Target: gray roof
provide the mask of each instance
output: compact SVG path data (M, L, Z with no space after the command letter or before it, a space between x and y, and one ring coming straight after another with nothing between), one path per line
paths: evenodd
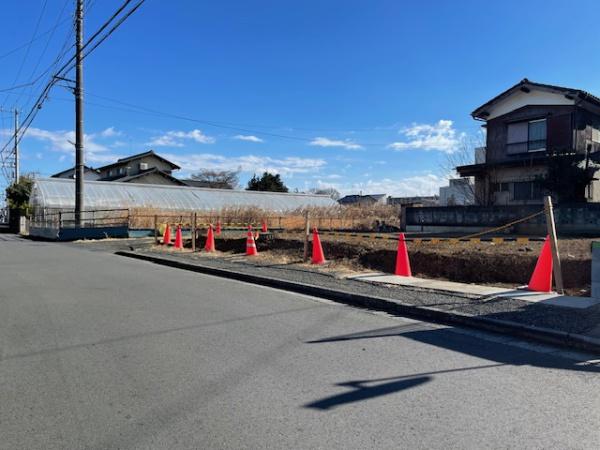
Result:
M117 166L124 164L133 160L139 159L150 156L153 156L162 161L170 165L174 169L181 169L178 165L170 161L154 152L154 150L150 150L145 152L118 159L116 162L103 166L98 168L99 171L108 169Z
M326 195L266 192L172 186L98 181L86 181L84 191L84 209L151 208L166 210L213 211L226 207L255 207L273 211L286 211L308 206L318 206L329 207L338 204ZM74 209L75 189L74 180L57 178L36 178L30 202L32 207Z
M112 182L132 182L130 181L147 176L152 174L156 174L163 177L167 179L173 183L178 185L185 186L186 184L184 181L180 180L165 172L155 167L149 169L143 170L133 175L125 176L120 178L109 180Z

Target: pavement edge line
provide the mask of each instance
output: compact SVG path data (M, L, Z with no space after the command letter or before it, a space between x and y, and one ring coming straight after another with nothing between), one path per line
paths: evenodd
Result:
M237 272L231 270L192 264L180 261L128 251L116 251L115 255L146 261L165 266L266 286L327 299L348 305L377 310L403 316L431 321L448 325L459 325L536 341L540 343L576 349L600 354L600 340L595 339L587 336L539 327L528 326L515 322L486 318L441 310L436 308L403 304L391 299L339 291L333 289L270 277Z

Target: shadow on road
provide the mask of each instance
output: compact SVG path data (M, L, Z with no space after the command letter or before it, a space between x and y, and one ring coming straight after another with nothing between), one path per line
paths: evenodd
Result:
M353 390L322 399L306 405L304 407L322 410L328 410L338 406L390 394L415 387L430 381L432 377L426 376L414 378L402 379L373 386L366 385L374 381L354 381L336 384L340 386L353 388Z
M545 368L587 372L600 372L600 366L593 364L587 364L583 361L571 360L556 354L539 352L504 343L481 339L470 335L461 333L452 328L435 328L423 323L417 323L376 329L349 334L335 336L307 342L309 344L332 343L368 339L394 338L401 337L460 353L491 361L493 364L466 367L377 379L348 381L335 384L336 386L353 388L348 391L308 403L303 407L321 410L329 410L342 405L391 394L422 385L433 380L435 375L500 367L508 365L519 366L526 365Z
M480 339L473 335L461 333L450 327L442 328L435 328L423 323L410 324L369 330L350 334L335 336L306 342L310 344L327 343L365 339L401 337L438 347L484 359L505 365L526 365L538 367L588 372L600 372L600 366L593 364L588 364L565 358L553 352L540 352L523 348L513 344Z

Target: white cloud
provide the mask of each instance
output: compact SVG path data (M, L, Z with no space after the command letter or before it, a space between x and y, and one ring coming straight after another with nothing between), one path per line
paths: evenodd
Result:
M325 176L317 181L317 188L334 188L344 195L351 194L356 194L362 191L365 194L385 194L393 196L414 196L435 195L439 194L439 187L447 185L448 179L431 173L422 175L417 175L402 179L395 179L386 178L374 180L370 179L363 182L333 182L327 181Z
M215 138L205 135L200 129L196 129L189 131L179 131L175 130L169 131L162 135L153 137L151 141L146 144L148 145L158 147L183 147L186 140L191 140L198 143L205 144L211 144L215 142Z
M308 144L313 146L328 147L340 147L351 150L362 149L362 146L350 140L339 140L331 139L324 137L316 137Z
M74 152L75 132L62 130L52 131L33 127L29 127L23 139L34 139L43 142L47 144L47 150L63 153L66 156L70 155L74 157ZM85 134L84 139L85 161L91 163L99 163L110 162L121 157L120 155L113 154L108 146L96 142L97 134ZM58 158L62 161L66 158Z
M463 133L458 134L453 127L453 122L450 120L441 120L434 124L415 124L400 131L400 132L407 140L392 143L387 147L398 150L414 149L428 151L439 151L447 153L452 153L459 148L460 140L466 135Z
M247 141L251 142L260 143L264 142L264 140L256 136L252 135L237 135L233 137L233 139Z
M320 170L327 163L321 159L289 157L279 159L270 157L250 155L234 157L228 157L220 155L207 153L200 154L190 154L186 155L172 154L163 154L163 156L181 166L184 171L193 172L202 169L225 170L239 170L250 173L260 173L264 172L277 173L284 175L288 175L304 173L309 173Z
M124 133L115 129L115 127L111 126L100 132L99 135L102 137L113 137L120 136Z

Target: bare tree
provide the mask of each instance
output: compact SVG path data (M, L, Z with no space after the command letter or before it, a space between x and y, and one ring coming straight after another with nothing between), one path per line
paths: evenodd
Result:
M485 136L482 131L475 136L463 136L460 141L457 149L453 152L446 154L445 160L441 163L440 167L443 177L448 179L457 178L461 178L456 168L462 166L471 165L476 163L476 149L481 148L485 148ZM462 197L473 199L476 204L489 204L488 191L487 187L481 192L476 189L473 177L464 177L469 181L455 185L458 194ZM453 203L456 204L456 198L453 198Z
M235 189L239 183L239 177L240 171L228 171L226 170L220 171L208 169L204 169L196 173L191 175L191 179L197 182L204 187L224 189Z

